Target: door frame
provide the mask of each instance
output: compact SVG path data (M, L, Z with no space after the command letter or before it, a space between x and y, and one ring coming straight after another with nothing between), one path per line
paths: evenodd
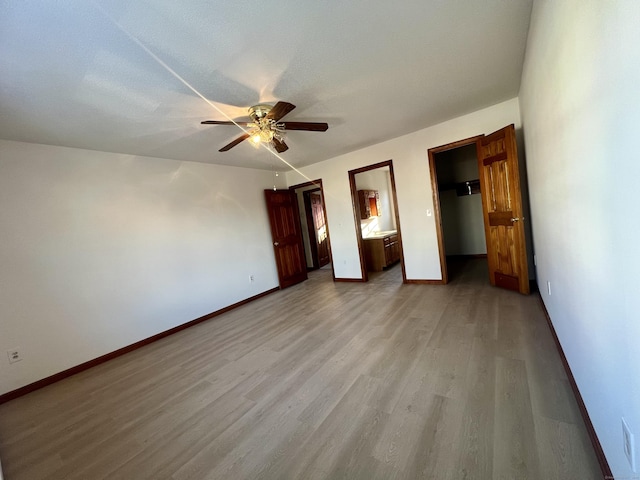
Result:
M308 191L314 191L319 190L321 195L323 212L325 219L325 223L327 234L328 250L331 267L333 281L335 282L335 273L331 245L329 225L326 208L325 196L323 186L322 179L318 179L290 186L289 189L297 194L296 190L310 186L314 186L318 187ZM307 215L307 226L309 229L308 217ZM316 264L315 257L312 263ZM307 214L305 205L305 216ZM303 249L304 247L304 241L303 243Z
M431 178L431 182L436 229L439 252L441 273L442 277L442 284L447 284L449 280L446 259L446 255L444 243L444 237L442 225L442 218L436 167L435 155L439 153L470 145L477 145L477 141L485 136L483 135L478 135L454 142L436 147L428 149L429 169ZM476 163L477 161L477 151L476 153Z
M356 174L384 167L389 167L391 190L392 199L394 203L394 214L396 222L396 227L400 249L400 259L403 283L407 283L401 230L394 172L393 167L393 162L391 159L385 161L348 171L349 181L352 200L352 206L354 218L354 225L356 229L356 234L361 268L362 282L368 282L368 274L365 263L363 239L360 224L360 216L358 212L358 200L357 189L355 179Z

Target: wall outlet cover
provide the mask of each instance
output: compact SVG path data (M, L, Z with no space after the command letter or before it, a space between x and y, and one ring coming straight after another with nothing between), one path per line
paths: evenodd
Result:
M7 350L7 354L9 361L9 363L14 363L18 362L22 360L22 357L19 349L15 349Z
M635 445L635 441L634 436L631 431L624 418L622 418L623 444L623 448L631 467L632 472L636 472Z

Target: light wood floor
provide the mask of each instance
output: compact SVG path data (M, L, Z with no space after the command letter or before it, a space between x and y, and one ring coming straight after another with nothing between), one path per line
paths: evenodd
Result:
M454 479L601 479L594 455L536 295L527 297L489 287L484 260L475 260L447 286L401 285L400 266L373 276L368 284L332 283L330 270L313 271L308 281L264 298L39 391L0 406L0 452L6 480L67 479Z

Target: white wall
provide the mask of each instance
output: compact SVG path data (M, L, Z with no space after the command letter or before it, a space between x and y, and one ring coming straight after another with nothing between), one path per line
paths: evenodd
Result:
M479 194L458 196L455 190L447 190L440 193L442 223L445 248L446 255L480 255L487 254L482 205Z
M574 0L554 1L536 1L534 6L520 94L527 159L537 272L544 300L600 441L616 478L633 478L622 447L621 417L625 417L636 437L636 455L640 461L640 251L640 216L637 211L640 204L640 159L637 152L640 133L640 1L620 0L613 2ZM552 296L545 293L547 280L552 284Z
M274 186L271 172L5 141L0 141L0 352L0 393L5 393L278 286L263 190ZM9 366L4 350L19 347L24 359ZM248 281L251 274L255 275L255 283Z
M442 279L441 274L434 215L428 217L427 210L433 211L433 204L427 153L428 149L484 133L490 133L512 123L519 129L520 117L518 98L494 106L391 140L303 168L300 172L290 172L286 173L288 185L292 185L319 178L323 179L323 184L335 272L336 278L361 278L356 234L359 223L354 217L347 171L391 159L393 163L406 272L408 279Z

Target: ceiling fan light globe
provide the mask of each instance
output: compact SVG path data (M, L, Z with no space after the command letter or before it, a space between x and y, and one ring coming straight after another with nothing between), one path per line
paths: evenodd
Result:
M262 140L260 132L254 132L256 133L252 133L250 137L250 141L251 145L257 148L261 144Z
M272 130L268 129L263 129L260 134L261 140L266 143L267 143L271 142L274 136L274 132Z

